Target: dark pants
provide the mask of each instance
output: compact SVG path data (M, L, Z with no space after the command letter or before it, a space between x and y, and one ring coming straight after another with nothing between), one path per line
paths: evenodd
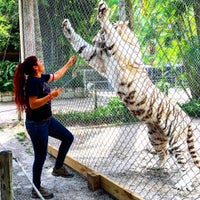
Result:
M52 116L49 120L45 121L37 122L26 120L26 123L25 121L27 131L30 136L33 145L34 153L33 174L33 182L37 188L40 188L41 184L41 178L42 170L44 163L46 159L48 143L48 136L50 136L60 140L61 142L59 149L58 154L55 165L55 168L59 168L63 166L63 163L67 153L74 139L74 137L69 130L68 130L58 121L54 118Z

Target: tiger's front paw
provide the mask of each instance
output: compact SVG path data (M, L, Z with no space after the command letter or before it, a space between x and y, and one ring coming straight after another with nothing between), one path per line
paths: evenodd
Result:
M61 25L61 29L62 28L65 35L67 39L71 39L73 31L73 29L69 20L70 19L64 19Z
M108 20L109 16L109 13L110 11L107 5L104 1L100 1L99 5L98 6L98 15L97 19L101 22L106 22L104 21Z

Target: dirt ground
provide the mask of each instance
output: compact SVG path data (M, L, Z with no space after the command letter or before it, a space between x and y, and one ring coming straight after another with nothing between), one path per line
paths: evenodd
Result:
M151 166L155 159L147 150L149 149L149 142L146 137L147 131L144 124L138 123L124 126L84 127L69 127L75 136L74 145L70 148L69 156L77 160L95 170L103 174L147 200L200 200L200 183L199 185L200 175L199 171L192 162L191 168L195 175L193 182L194 191L179 191L173 188L173 186L179 176L176 162L171 155L168 161L171 170L154 170ZM4 127L0 129L0 151L5 147L13 152L13 156L17 158L25 169L28 175L31 177L31 171L33 156L32 147L30 141L21 134L24 130L23 126L15 123L16 118L11 110L12 105L0 103L0 127ZM87 186L87 182L85 178L73 172L76 176L72 179L55 178L51 174L55 159L48 155L44 168L42 179L43 185L51 189L55 195L54 200L66 200L70 199L75 200L90 200L94 199L103 200L111 200L113 198L101 190L94 192L90 191ZM17 163L13 160L13 183L15 200L26 200L31 199L30 195L32 187L28 180ZM199 153L200 148L200 125L199 120L193 120L194 126L195 144ZM57 141L50 139L49 143L56 147L58 146Z
M13 184L14 196L15 200L27 200L31 199L31 194L32 186L29 179L32 179L31 174L33 158L33 154L32 147L30 140L24 137L24 126L13 121L12 122L0 123L0 151L11 150L14 158L18 160L13 159ZM71 169L68 169L75 174L74 178L68 179L52 176L51 172L54 165L55 158L54 158L49 155L48 154L45 164L42 176L42 183L44 187L51 189L54 194L54 200L108 200L114 199L104 192L105 191L99 190L94 192L88 189L87 183L86 179L75 172ZM19 166L22 165L23 169ZM23 171L24 168L25 174Z

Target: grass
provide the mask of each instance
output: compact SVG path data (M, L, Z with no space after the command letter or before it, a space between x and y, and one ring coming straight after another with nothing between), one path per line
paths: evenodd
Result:
M58 120L62 121L64 125L69 126L73 126L77 125L84 126L92 125L113 124L117 124L132 123L140 121L130 113L130 112L124 104L118 97L113 97L115 98L111 99L107 105L98 107L96 110L81 112L76 111L63 113L59 113L54 115ZM179 104L179 105L189 116L194 117L200 117L200 99L194 99L189 102L185 104Z
M180 106L189 116L197 118L200 117L200 99L193 99L191 100L187 103L183 104L179 104Z
M15 135L17 135L16 138L17 138L19 142L25 142L26 139L25 132L19 132Z
M117 97L111 99L107 105L98 107L96 110L81 112L76 111L64 113L59 113L54 115L56 118L64 123L64 125L71 126L78 125L82 126L91 125L112 124L116 124L131 123L138 121L138 119L132 116L130 112L121 100Z

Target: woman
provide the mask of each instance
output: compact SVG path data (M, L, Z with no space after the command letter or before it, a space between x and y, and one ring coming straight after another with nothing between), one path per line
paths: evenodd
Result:
M61 78L72 64L76 61L76 56L72 56L66 64L61 68L53 74L43 74L45 69L43 65L38 58L34 56L30 56L17 66L14 77L14 84L15 102L17 106L18 111L22 112L25 111L26 113L26 119L25 123L27 131L30 136L32 143L34 151L33 174L33 182L36 187L40 192L45 199L53 198L53 193L41 186L41 175L43 166L46 159L48 143L48 136L51 136L55 138L60 140L61 142L52 175L56 176L69 177L73 177L73 174L68 173L67 169L63 166L64 160L69 149L72 143L74 138L72 134L59 122L52 116L51 105L51 100L59 96L63 89L63 88L55 89L51 92L48 83ZM37 194L33 188L32 193L32 198L38 198Z

